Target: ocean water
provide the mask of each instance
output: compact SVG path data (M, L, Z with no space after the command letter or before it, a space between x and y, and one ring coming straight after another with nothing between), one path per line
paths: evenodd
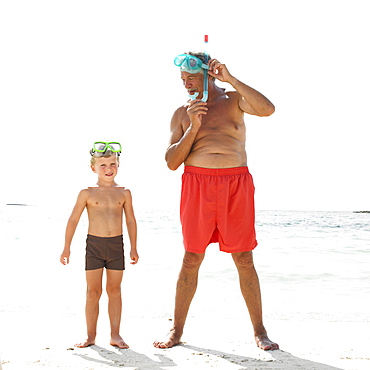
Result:
M265 317L275 319L369 321L368 307L367 303L370 295L370 214L347 212L277 211L256 211L256 226L258 245L254 252L255 265L260 277ZM41 310L74 314L76 307L82 307L84 300L84 247L87 225L86 213L83 215L73 241L70 265L62 266L59 262L59 256L63 248L65 226L71 209L52 205L1 205L0 210L0 287L1 291L0 310ZM183 252L181 231L177 209L153 210L136 210L140 260L137 266L129 265L128 242L125 247L127 268L125 272L123 291L132 303L126 310L132 316L166 317L172 315L176 279L181 265ZM237 272L230 256L218 250L218 244L212 244L208 248L200 273L198 290L193 302L190 315L202 315L228 318L231 310L224 310L231 305L234 315L244 315L245 309L239 290Z

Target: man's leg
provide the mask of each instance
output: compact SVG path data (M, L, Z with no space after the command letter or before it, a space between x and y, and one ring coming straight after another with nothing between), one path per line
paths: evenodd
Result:
M241 290L242 294L247 305L254 330L255 339L258 347L265 350L274 350L279 348L278 344L274 343L268 338L266 330L263 324L262 313L262 308L260 286L258 276L254 266L252 251L246 251L248 252L233 253L232 256L238 270Z
M129 348L120 335L120 327L122 308L121 285L123 274L123 270L115 270L107 269L107 284L106 288L108 296L108 311L110 320L111 332L111 336L110 345L116 346L120 348L125 349Z
M102 291L102 277L103 269L87 270L86 273L87 288L86 299L86 303L85 310L87 329L87 341L76 344L75 346L81 348L89 346L95 344L96 333L97 323L99 312L99 301Z
M187 252L185 252L182 267L177 282L175 303L174 320L174 324L168 335L167 340L162 342L158 341L154 342L154 346L158 348L170 348L180 343L182 334L189 308L197 288L199 269L204 258L204 254L198 254Z

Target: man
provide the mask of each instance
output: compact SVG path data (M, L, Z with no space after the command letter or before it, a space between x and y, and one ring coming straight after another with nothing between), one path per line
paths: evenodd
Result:
M252 251L257 245L254 227L254 187L252 178L248 171L245 147L245 132L244 113L260 116L269 116L275 111L274 105L260 93L232 76L225 65L214 59L207 61L207 55L203 53L189 53L178 56L174 63L180 67L182 81L189 94L191 99L187 105L176 110L172 118L170 144L166 153L167 166L174 171L184 162L185 167L182 186L180 213L184 239L185 254L177 285L173 326L165 341L154 341L154 346L158 348L169 348L180 343L187 314L197 286L198 272L204 257L205 249L209 243L218 242L222 251L231 253L239 274L241 290L248 308L258 347L264 350L274 350L280 347L268 338L262 319L262 310L259 280L253 264ZM236 91L227 92L215 84L215 80L229 83ZM208 84L204 84L204 80L209 78Z

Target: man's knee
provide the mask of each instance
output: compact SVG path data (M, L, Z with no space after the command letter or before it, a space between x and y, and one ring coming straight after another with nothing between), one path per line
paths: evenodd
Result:
M188 268L199 268L204 258L204 254L198 254L194 253L186 252L183 261L183 267Z
M252 251L245 251L247 252L233 253L232 256L234 261L238 269L240 268L245 269L253 269L254 267Z

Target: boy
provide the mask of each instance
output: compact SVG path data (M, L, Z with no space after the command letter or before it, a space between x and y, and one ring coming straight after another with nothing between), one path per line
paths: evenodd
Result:
M136 245L137 235L137 227L132 202L131 191L116 184L115 180L119 165L119 155L121 151L121 145L116 142L96 142L91 152L91 170L98 175L97 186L81 190L76 203L67 224L64 249L60 258L61 263L65 265L69 263L71 242L83 210L86 206L89 221L86 245L86 275L87 285L86 310L87 340L74 346L82 348L95 344L97 322L99 311L99 301L102 291L102 282L103 268L106 267L107 280L108 308L111 330L111 337L110 344L124 349L129 347L119 334L122 307L121 292L121 283L125 266L122 234L123 210L125 214L126 224L131 246L130 257L132 261L131 264L136 264L139 258Z

